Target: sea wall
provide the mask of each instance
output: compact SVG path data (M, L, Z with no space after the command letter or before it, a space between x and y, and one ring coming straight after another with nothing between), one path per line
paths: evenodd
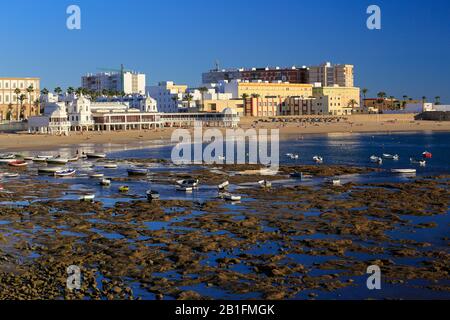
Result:
M424 112L420 114L415 117L416 120L438 121L450 121L450 111L445 112L435 111L432 111L428 112Z
M28 124L25 122L11 122L7 121L9 122L0 122L0 132L14 132L27 131L28 129Z

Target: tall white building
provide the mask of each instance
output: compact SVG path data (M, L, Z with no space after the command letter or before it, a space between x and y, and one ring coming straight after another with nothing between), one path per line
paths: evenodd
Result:
M146 88L148 95L157 101L158 112L167 113L175 113L183 106L182 102L186 94L188 89L187 85L177 85L172 81L164 81L159 83L155 86L149 86Z
M124 92L126 94L145 94L146 80L146 76L145 74L127 71L120 72L106 72L95 74L88 74L82 77L82 87L89 90L95 91L100 93L104 90L120 92Z

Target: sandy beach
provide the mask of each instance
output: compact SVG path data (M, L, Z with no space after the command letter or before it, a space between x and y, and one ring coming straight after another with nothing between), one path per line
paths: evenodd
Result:
M338 122L300 123L298 119L307 119L312 117L292 118L279 118L286 122L272 122L272 119L264 118L245 117L241 119L240 126L243 129L255 128L262 129L280 129L280 139L288 139L307 134L348 133L373 132L377 133L423 131L450 131L450 122L415 121L413 115L354 115ZM85 144L102 144L107 143L124 144L142 141L170 140L171 134L175 128L165 128L156 130L130 131L100 132L73 133L69 136L39 135L24 133L8 134L0 133L0 150L4 151L25 150L43 150L70 145Z

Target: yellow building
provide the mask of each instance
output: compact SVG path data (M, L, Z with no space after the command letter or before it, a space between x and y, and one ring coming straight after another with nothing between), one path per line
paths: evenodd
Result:
M0 78L0 120L15 120L26 119L32 116L39 114L40 78Z
M291 96L299 96L308 97L312 96L312 90L313 86L310 84L300 84L277 82L239 82L233 81L233 82L225 84L225 93L232 93L233 98L241 98L245 94L248 96L258 96L262 98L269 97L278 97L285 98Z
M222 112L226 109L229 108L235 111L240 116L244 115L244 109L243 100L241 99L234 99L230 100L204 100L203 105L203 111L206 112Z
M315 114L330 115L348 115L352 113L352 109L360 107L360 89L356 87L345 87L334 86L330 87L313 87L313 95L315 99L313 101L313 111Z

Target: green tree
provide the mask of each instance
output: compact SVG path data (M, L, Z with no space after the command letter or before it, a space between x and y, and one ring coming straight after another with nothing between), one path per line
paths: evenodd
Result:
M440 98L441 100L440 96L436 96L435 99L435 105L440 105L441 103L440 102Z
M54 89L54 93L58 95L62 93L62 91L61 87L57 87Z
M31 94L35 91L33 85L30 85L26 90L28 94L29 98L29 116L33 115L32 114L32 104L33 100Z
M204 111L204 94L209 91L208 90L206 87L201 87L197 89L200 91L201 95L201 111Z

